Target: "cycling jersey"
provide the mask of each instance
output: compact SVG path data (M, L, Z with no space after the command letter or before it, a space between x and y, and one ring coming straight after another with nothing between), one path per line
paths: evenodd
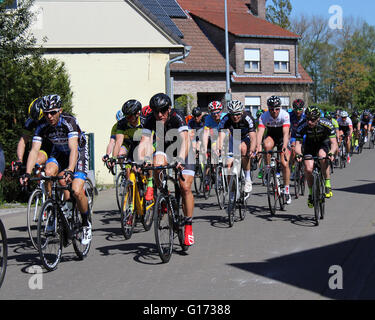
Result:
M26 136L32 136L35 130L39 124L47 123L45 118L43 118L40 120L36 121L31 118L28 118L25 122L25 123L22 130L22 134ZM51 141L45 140L42 142L41 151L44 151L47 155L51 153L52 147Z
M74 138L78 138L78 150L79 152L76 170L87 173L88 167L88 152L86 140L84 133L79 126L77 120L71 115L64 113L62 113L56 126L49 125L47 121L43 121L36 127L33 139L33 142L39 142L41 143L46 140L51 142L52 146L50 157L47 162L53 162L57 164L61 170L68 167L70 150L69 145L69 139Z
M305 119L305 115L303 112L299 119L298 120L297 114L293 111L291 112L289 112L290 122L290 129L292 137L294 137L294 136L299 124Z
M335 129L339 129L339 125L336 119L334 117L333 119L332 117L331 122L333 125Z
M353 127L354 128L356 129L358 124L360 120L358 117L353 117L351 118Z
M220 122L218 123L214 120L211 114L210 114L205 117L205 129L217 129L219 125ZM223 112L222 112L220 117L220 121L228 114Z
M143 124L140 116L138 120L137 126L134 127L130 124L126 118L120 120L117 124L116 134L120 134L124 135L123 145L127 146L128 147L136 147L139 143L139 141L134 141L133 137L134 137L135 132L143 127Z
M224 129L229 129L230 132L233 137L233 129L237 129L241 130L241 140L248 138L250 132L255 132L255 127L254 122L252 118L248 113L244 112L241 117L240 121L237 123L234 122L230 116L231 115L226 115L220 122L218 127L218 131L220 132L226 130Z
M205 121L204 123L203 118L198 124L195 119L191 119L188 123L188 128L191 129L197 130L197 131L201 129L205 126Z
M372 116L368 116L366 120L366 118L364 118L363 113L360 118L361 125L371 125L373 120Z
M339 125L340 129L340 131L342 127L346 127L348 128L353 126L352 121L348 116L345 120L345 122L340 116L337 121Z
M116 134L118 122L116 122L113 126L111 130L111 132L110 139L114 139L116 138Z
M296 136L297 140L302 142L305 134L306 136L305 145L314 144L320 144L329 138L335 138L336 136L335 130L333 124L328 120L324 118L320 118L317 123L315 127L311 128L309 127L306 119L304 119L298 127L296 132Z

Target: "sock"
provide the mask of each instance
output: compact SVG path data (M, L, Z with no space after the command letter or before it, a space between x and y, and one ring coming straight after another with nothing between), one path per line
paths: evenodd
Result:
M247 180L251 181L251 177L250 172L251 174L250 169L249 171L245 171L246 180Z
M191 217L185 217L185 225L192 225L192 222L193 218Z
M331 180L330 179L326 179L325 182L325 186L331 188Z
M88 215L89 215L89 211L85 212L87 213L81 213L82 222L82 226L89 226Z
M285 194L289 194L289 185L285 185Z
M312 187L310 188L309 186L308 190L309 188L309 195L312 195Z
M152 178L148 178L147 183L147 187L153 187L153 178L151 177Z

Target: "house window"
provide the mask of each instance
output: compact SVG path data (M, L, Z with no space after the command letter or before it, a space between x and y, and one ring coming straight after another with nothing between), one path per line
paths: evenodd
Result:
M259 72L260 70L260 49L244 49L244 72Z
M255 120L257 111L261 108L261 97L253 97L247 96L249 97L245 97L245 109L252 114Z
M289 109L290 105L290 97L286 96L280 96L281 104L282 108L286 110Z
M289 50L274 50L274 71L277 72L289 72Z

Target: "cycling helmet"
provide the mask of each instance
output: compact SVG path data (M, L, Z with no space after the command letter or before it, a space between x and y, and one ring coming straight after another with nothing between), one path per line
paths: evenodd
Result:
M233 100L229 102L227 107L230 114L238 114L243 112L245 108L241 101L237 100Z
M316 120L316 119L320 118L320 111L318 107L314 106L310 106L305 110L305 114L308 119L312 119Z
M150 100L150 102L149 104L152 111L160 112L165 112L172 104L171 100L169 96L163 93L157 93L159 94L155 94Z
M34 121L38 121L39 120L43 117L43 98L35 98L37 99L33 100L29 106L28 111L28 116L34 120Z
M330 112L326 112L324 115L324 117L328 119L329 120L333 119L332 118L332 116Z
M352 117L356 117L355 118L359 116L359 115L358 111L355 111L352 113Z
M200 117L198 116L202 115L202 112L200 108L199 107L195 107L192 111L192 115L195 117Z
M281 99L277 96L271 96L267 101L267 105L270 109L271 108L281 107Z
M364 110L363 115L364 116L370 116L370 112L368 110Z
M142 108L142 113L144 117L147 117L152 111L152 110L149 105L146 106Z
M208 108L208 109L210 113L214 113L219 112L223 110L223 107L220 101L213 101L209 103Z
M48 95L44 97L43 98L43 111L46 112L53 109L57 109L61 108L61 104L62 104L60 95L55 94L51 94L53 95Z
M117 111L116 116L116 120L119 121L123 119L124 118L124 114L123 114L122 110L118 110L120 111Z
M343 119L344 118L348 117L348 112L344 111L342 111L340 115Z
M297 99L293 101L293 109L296 110L296 109L298 110L303 109L305 104L303 100L301 99Z
M122 107L122 111L125 116L134 115L135 115L141 111L142 107L141 103L138 100L132 99L125 102Z
M258 119L265 111L262 109L261 109L257 111L256 116Z

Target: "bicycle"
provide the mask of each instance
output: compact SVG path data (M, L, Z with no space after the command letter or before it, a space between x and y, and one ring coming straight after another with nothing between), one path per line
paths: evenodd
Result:
M241 162L238 158L234 158L231 175L228 186L228 202L227 211L228 217L229 227L232 227L234 223L234 219L237 207L239 211L239 217L241 221L245 219L245 209L247 206L247 200L249 199L250 193L244 193L245 179L245 175L241 167Z
M225 170L223 166L223 162L221 157L220 155L216 169L215 189L217 197L218 202L220 209L224 209L225 204L226 196L228 192L228 185L227 180L225 176Z
M314 160L313 173L313 181L312 194L314 209L315 225L318 226L319 224L319 220L324 219L325 211L325 180L321 169L320 160L328 159L330 162L329 157L320 158L322 157L306 157L305 155L304 160Z
M46 176L42 177L29 179L33 181L43 180L52 182L52 189L51 196L43 205L40 211L38 221L38 250L43 265L48 271L52 271L56 269L61 259L63 247L67 247L72 241L75 252L79 259L84 259L87 255L91 245L91 241L85 245L81 243L83 236L83 228L81 220L81 216L77 208L75 199L72 193L71 184L64 186L59 186L57 182L65 177L55 176ZM69 200L65 201L60 198L58 190L68 190L71 196ZM72 213L66 216L63 211L62 208L66 202L71 202L72 206ZM92 225L92 213L89 205L89 215L88 219Z
M207 161L205 167L204 165L203 174L203 194L205 199L207 200L210 196L211 191L213 182L214 182L214 178L215 172L214 167L211 163L211 151L207 151Z
M130 239L133 233L137 217L141 219L143 226L146 231L150 230L153 222L152 209L155 203L155 200L146 201L145 196L147 185L147 179L145 175L131 170L129 175L129 179L122 181L123 185L120 189L124 190L121 202L121 229L125 239ZM141 167L133 162L128 162L125 164L137 168Z
M124 187L124 183L126 180L126 172L125 165L126 157L124 156L120 156L116 159L110 158L106 159L105 163L103 164L108 168L109 172L116 176L117 170L117 165L119 165L121 170L119 174L117 175L116 180L115 186L116 198L116 202L119 210L121 213L121 203L124 192L123 185Z
M0 288L2 285L5 277L7 266L8 251L7 238L6 231L3 223L1 219L0 220Z
M203 168L202 170L203 165L200 163L199 154L199 150L196 150L196 159L195 168L194 183L195 191L197 195L200 195L201 192L203 192L203 183L204 179Z
M184 180L183 176L176 168L176 164L171 165L152 167L145 167L144 170L161 170L159 174L160 180L159 194L158 195L154 207L154 227L155 239L158 253L162 261L165 263L169 262L172 254L175 235L176 233L182 250L183 251L187 251L189 247L184 244L184 215L180 211L180 190L177 178L178 173L183 181ZM169 192L168 181L171 181L175 189L175 197ZM170 169L174 170L175 176L174 178L168 175L166 170Z
M286 202L284 191L284 186L281 181L281 178L279 172L281 172L281 167L279 158L282 151L263 151L259 153L266 155L271 154L270 164L265 166L264 171L265 178L267 190L267 195L269 207L271 215L275 215L276 211L277 201L279 204L280 210L284 211ZM275 159L274 154L278 155Z
M347 155L345 143L344 138L346 137L343 135L341 135L341 140L339 144L339 165L340 169L342 169L346 167L346 161L347 161L346 157Z
M372 128L371 133L369 139L369 149L374 149L375 141L375 135L374 128Z
M295 198L298 199L299 195L304 196L305 188L305 183L304 166L303 162L300 162L296 161L295 164L294 178L294 182Z

